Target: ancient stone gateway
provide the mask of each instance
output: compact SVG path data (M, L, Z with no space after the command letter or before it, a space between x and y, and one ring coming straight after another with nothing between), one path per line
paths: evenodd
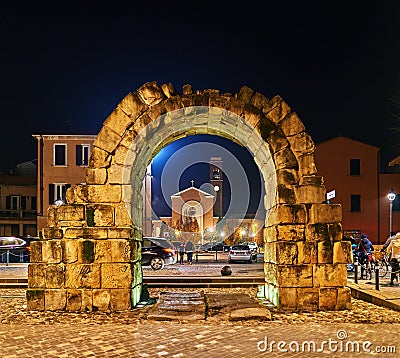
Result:
M221 94L216 90L192 91L191 85L184 85L182 94L177 93L171 84L165 84L160 87L154 82L149 82L125 97L105 121L96 139L86 174L86 184L74 186L67 191L67 205L50 207L48 225L41 233L41 240L32 244L31 261L28 271L28 287L27 294L28 308L32 310L64 310L73 311L96 310L126 310L136 305L141 296L142 274L140 259L142 216L142 182L148 165L161 148L182 137L198 134L210 134L224 137L246 146L252 154L264 178L266 218L264 233L265 251L264 263L266 296L282 309L338 310L350 308L350 292L347 287L347 264L350 260L351 248L342 238L340 205L325 204L325 189L322 177L318 176L313 157L314 144L299 118L279 96L269 99L247 87L242 87L237 94Z

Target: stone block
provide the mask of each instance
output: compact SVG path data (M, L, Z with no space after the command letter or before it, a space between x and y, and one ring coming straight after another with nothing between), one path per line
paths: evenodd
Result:
M64 289L46 289L45 292L45 310L52 311L60 311L65 310L66 306L66 290Z
M87 203L88 201L88 186L83 184L81 185L75 185L69 188L68 189L66 193L66 199L68 204L78 204Z
M335 310L335 309L337 305L337 288L322 288L320 289L319 298L319 309L325 311L331 310Z
M64 266L62 265L47 265L46 270L46 287L47 289L51 289L64 288L65 276L64 270Z
M157 83L155 81L151 82L147 82L137 90L138 97L142 102L148 106L151 106L161 102L165 97L164 96L162 89L158 87Z
M277 279L279 287L313 287L313 265L277 265Z
M63 263L73 263L77 262L78 258L78 242L77 240L69 239L65 239L61 241L61 242L63 258L62 259Z
M109 263L112 261L111 256L111 240L97 240L95 243L95 262L98 263L105 263L105 262Z
M95 205L90 205L87 207L88 211L92 209L93 221L94 226L113 226L114 224L114 208L112 205L102 204L97 204Z
M267 141L269 144L271 149L269 150L273 153L276 153L290 146L287 138L282 131L278 128L278 129L272 132L271 133L268 138Z
M89 289L83 289L82 292L82 305L81 310L84 311L89 311L89 312L93 311L93 290Z
M306 224L308 219L307 211L305 205L299 204L287 205L289 204L280 204L267 211L267 226L275 225L280 224Z
M51 228L57 227L58 222L57 217L57 210L55 206L54 205L50 205L47 210L47 226Z
M47 263L56 264L58 264L62 262L62 253L61 240L47 240L49 241L45 241L44 245L42 247L42 251L43 261Z
M111 263L112 264L102 263L101 266L101 288L105 289L110 288L123 288L125 289L130 287L132 283L132 276L130 264L121 264L115 263L117 264Z
M345 264L352 263L353 261L353 257L351 245L351 242L347 241L340 241L338 242L334 242L333 251L333 263Z
M277 263L277 258L276 247L277 243L275 242L266 242L264 245L264 258L265 262L273 263Z
M107 170L104 168L87 168L86 171L85 180L87 184L96 184L101 185L106 183L107 181Z
M95 258L95 240L88 240L84 239L78 241L78 261L79 263L90 264L94 262Z
M346 286L347 282L347 264L318 264L317 265L313 265L314 269L313 276L314 274L314 280L313 287L342 287Z
M294 189L294 187L290 185L286 185L280 184L277 187L278 196L279 204L296 204L296 197Z
M312 154L305 154L301 155L297 155L298 169L300 177L305 176L313 175L317 174L317 170L314 159L314 155Z
M278 184L289 185L299 184L299 179L297 170L293 169L281 169L276 171L277 178L277 182Z
M281 100L277 104L273 109L266 113L266 117L270 119L277 125L283 120L283 118L291 112L291 108L290 107L285 101Z
M298 260L298 264L313 264L317 263L317 243L307 241L305 242L297 242Z
M328 204L316 203L312 204L309 210L309 224L324 223L334 223L342 221L342 209L340 204Z
M100 270L100 264L67 264L65 272L65 287L70 289L73 288L100 288L101 281Z
M85 207L82 205L62 205L58 207L57 208L57 217L58 221L77 221L84 220L85 218Z
M278 240L285 241L304 241L305 239L305 225L301 224L297 224L292 225L290 224L286 224L284 225L276 225L277 233L276 239Z
M108 231L108 236L106 236L110 239L130 239L132 236L132 228L130 227L119 227L115 228L109 228Z
M107 126L103 125L95 140L93 145L98 148L99 148L108 153L112 153L118 145L121 140L121 135L112 129Z
M297 169L299 165L297 160L290 148L291 147L287 147L273 154L274 159L275 163L275 166L277 170L282 169Z
M111 297L110 302L112 312L113 311L124 311L129 310L131 309L130 290L131 289L112 289L111 291L110 289Z
M42 289L34 289L30 288L26 290L27 304L27 310L30 311L44 311L45 309L45 291Z
M278 290L279 303L278 305L280 309L289 310L296 310L298 307L298 300L297 289L294 287L279 287Z
M122 192L121 185L111 185L108 184L104 185L88 185L88 201L95 203L117 203L121 202L122 196Z
M318 256L317 256L319 265L320 264L332 264L333 262L333 242L329 239L317 243L318 252Z
M306 185L297 185L299 186L294 186L296 198L297 198L296 202L305 204L320 203L324 202L326 198L326 190L324 186Z
M304 132L301 132L301 133L288 137L288 140L295 154L295 155L302 154L313 154L315 151L315 145L311 137L308 133Z
M319 307L319 294L318 289L307 288L303 288L299 287L301 288L297 288L297 298L298 300L297 307L303 311L317 311Z
M131 118L134 120L135 119L143 113L148 107L143 102L140 98L138 94L134 92L131 92L127 95L126 95L118 105L119 108Z
M297 247L296 243L286 242L277 242L276 245L276 260L279 265L296 265L298 256Z
M44 241L31 241L30 246L31 250L30 251L30 263L37 263L42 262L42 247L44 243Z
M28 266L28 284L29 288L40 288L44 289L46 286L46 266L48 265L41 263L30 263Z
M112 262L117 263L129 263L130 261L131 255L129 241L127 240L118 239L114 239L112 240L111 241L111 258Z
M341 287L337 289L337 304L335 308L335 310L349 310L352 308L351 293L351 289L348 287Z
M63 236L63 232L59 228L51 227L46 227L42 229L43 239L47 240L50 239L61 239Z
M74 289L69 289L67 290L66 303L66 310L72 312L76 311L80 311L82 307L82 290Z
M115 225L120 227L124 227L132 225L132 220L131 216L126 207L126 203L122 203L115 205Z
M127 128L129 128L132 123L132 119L126 112L122 110L120 106L117 106L105 120L103 125L107 126L108 128L112 128L113 132L117 133L121 138Z
M102 289L97 289L93 290L93 310L96 311L106 311L110 309L110 305L111 297L110 290Z
M286 115L279 124L280 129L281 129L286 136L290 137L301 133L305 131L305 129L304 125L298 116L295 112L291 112Z
M90 168L106 168L110 165L111 159L110 153L106 151L99 147L95 146L94 146L91 151L90 159L89 164Z
M324 186L324 181L323 177L314 175L308 175L306 176L302 176L300 179L299 184L302 185L309 185L320 186Z
M108 235L108 229L106 228L89 227L87 228L67 228L65 229L64 238L67 239L82 239L80 238L89 239L107 239Z

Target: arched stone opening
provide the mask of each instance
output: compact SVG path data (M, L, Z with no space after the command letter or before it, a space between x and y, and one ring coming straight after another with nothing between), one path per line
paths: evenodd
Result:
M266 295L275 304L284 309L337 310L348 308L350 304L350 292L347 286L347 264L351 257L351 249L347 242L342 242L340 205L324 203L326 193L322 177L317 176L313 155L314 144L299 118L279 96L269 99L245 86L236 94L221 94L215 90L205 90L194 93L189 85L184 86L182 94L178 94L170 83L160 87L154 82L149 82L125 97L105 121L97 137L86 174L86 184L69 188L67 195L67 205L49 208L48 227L42 231L42 239L32 247L31 263L29 267L27 299L30 309L49 310L126 310L139 301L142 281L140 254L142 219L142 185L148 164L161 148L184 136L199 134L211 134L224 137L247 147L252 154L264 180L266 219L264 234L265 250L264 266Z

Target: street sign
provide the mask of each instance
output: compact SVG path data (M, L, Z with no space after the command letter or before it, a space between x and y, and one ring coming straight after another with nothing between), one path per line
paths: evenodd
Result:
M326 194L327 196L327 200L333 199L335 196L335 190L333 190L331 191Z

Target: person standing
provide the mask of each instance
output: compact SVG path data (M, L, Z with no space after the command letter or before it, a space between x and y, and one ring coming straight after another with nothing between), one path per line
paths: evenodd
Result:
M394 281L395 279L398 281L397 279L400 267L400 234L396 234L395 239L391 241L387 249L391 258L390 262L391 264L391 274L390 283L388 283L392 286L394 285Z
M190 265L191 265L193 260L194 245L190 240L186 243L185 250L185 251L187 255L187 260Z
M179 262L182 266L184 263L185 246L184 242L181 242L178 248L179 252Z
M400 232L396 233L395 232L391 232L391 235L386 241L382 247L381 252L385 252L390 244L396 237L400 237ZM388 259L390 262L391 257L391 253L389 252Z
M366 234L362 234L361 236L361 240L360 240L356 249L356 251L358 254L359 260L361 265L362 264L367 263L368 257L368 255L370 255L374 249L372 242L368 239Z

